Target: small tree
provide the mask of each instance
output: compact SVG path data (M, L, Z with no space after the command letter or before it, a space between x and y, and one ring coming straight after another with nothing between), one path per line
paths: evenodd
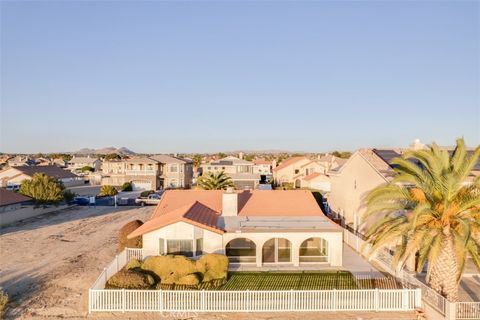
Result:
M223 172L215 173L207 173L199 178L197 183L199 187L205 190L220 190L225 189L228 187L233 187L234 185L232 179L222 171Z
M94 172L94 168L90 166L85 166L81 168L80 171L85 172Z
M110 185L103 185L100 190L99 196L113 196L117 194L118 194L118 192L115 187L114 187Z
M125 182L121 187L121 191L132 191L133 189L132 183L130 182Z
M121 158L121 156L119 154L115 153L110 153L105 156L104 160L108 161L111 160L120 160Z
M27 196L32 198L38 204L56 204L64 199L64 191L65 189L62 183L56 179L52 177L47 176L42 173L37 173L33 175L32 180L27 180L23 182L20 188L20 193Z
M70 190L64 190L63 194L64 198L64 200L68 203L72 202L75 196L75 193Z

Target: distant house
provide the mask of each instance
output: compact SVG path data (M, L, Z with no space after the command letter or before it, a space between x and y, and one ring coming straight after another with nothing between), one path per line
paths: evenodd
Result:
M25 204L30 203L32 199L31 198L15 192L9 191L2 187L0 187L0 213L20 209L23 204ZM0 219L1 221L1 216Z
M197 257L207 253L219 253L227 255L231 265L249 265L266 269L279 266L297 269L327 266L342 266L343 243L343 230L324 216L311 192L303 190L292 190L288 191L278 190L271 191L255 190L234 191L208 190L171 190L165 192L151 219L130 234L129 238L143 236L143 249L156 254L173 254Z
M87 166L93 168L95 172L101 169L102 161L96 158L91 158L90 156L84 157L74 157L68 161L67 162L67 169L73 171L77 171Z
M76 175L71 172L54 165L49 166L22 166L6 168L0 172L0 186L4 187L16 185L21 185L24 180L31 179L35 173L42 173L46 175L57 179L61 182L67 187L80 185L84 184L84 179Z
M163 173L161 179L163 182L163 188L191 188L192 181L193 177L193 161L189 159L184 159L172 156L161 154L163 155L155 155L150 157L151 159L159 161L163 167Z
M193 163L189 160L166 155L158 155L150 157L137 157L124 160L120 160L104 161L102 167L102 185L121 185L126 182L131 182L133 186L134 190L154 190L168 188L190 188L192 183L193 173Z
M253 174L255 174L264 175L269 177L272 176L272 170L275 164L275 161L270 161L261 159L257 159L253 161L254 166L253 167Z
M27 156L16 156L14 157L9 159L7 162L10 167L25 166L32 166L36 165L36 161Z
M201 164L202 174L211 173L216 173L223 172L232 178L235 188L238 190L255 189L260 182L261 178L260 174L254 172L254 163L249 161L243 160L239 158L232 156L227 156L227 157L204 164Z
M277 167L273 168L273 176L275 183L279 186L289 183L296 188L307 188L316 189L324 191L330 191L330 182L326 172L332 168L337 167L343 162L336 157L328 155L319 159L311 159L304 156L294 157L287 159L280 163Z

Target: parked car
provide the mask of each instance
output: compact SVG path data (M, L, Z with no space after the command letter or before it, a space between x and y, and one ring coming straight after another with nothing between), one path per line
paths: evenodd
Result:
M151 194L146 197L138 197L135 201L135 203L141 205L141 206L148 205L156 205L160 202L161 196L161 194L154 193L152 194Z
M17 184L13 184L11 185L7 185L6 190L10 191L14 191L15 192L19 191L20 187L21 186Z
M75 204L83 206L85 205L89 205L89 197L83 196L76 196L73 201Z

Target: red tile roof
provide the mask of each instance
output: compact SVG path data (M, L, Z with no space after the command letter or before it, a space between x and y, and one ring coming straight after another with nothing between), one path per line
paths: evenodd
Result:
M302 178L302 180L309 181L317 177L322 175L321 173L315 172L313 173L308 175Z
M293 157L285 160L278 166L274 168L273 167L273 171L277 171L285 168L301 160L306 159L308 158L301 156L299 157Z
M25 196L21 194L6 190L5 188L0 188L0 206L4 206L23 202L29 201L32 199L29 197Z
M253 163L256 165L272 165L272 161L265 160L261 159L256 159L258 160L254 160Z
M167 190L164 193L150 220L148 221L128 236L130 238L158 229L177 222L181 221L201 227L217 233L225 232L217 226L217 220L222 211L222 194L226 191L220 190ZM283 217L294 216L324 216L310 191L306 190L254 190L250 191L237 191L238 197L238 216L268 216Z

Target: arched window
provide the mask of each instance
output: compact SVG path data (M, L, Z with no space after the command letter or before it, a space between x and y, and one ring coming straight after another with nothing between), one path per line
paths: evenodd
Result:
M263 246L262 251L262 257L263 263L272 263L287 262L291 262L291 243L288 239L282 238L272 238L266 242Z
M325 239L319 238L309 238L302 243L300 247L299 254L300 262L328 262L328 243Z
M254 242L249 239L245 238L236 238L227 243L226 248L226 254L230 262L237 263L256 263L256 246Z

